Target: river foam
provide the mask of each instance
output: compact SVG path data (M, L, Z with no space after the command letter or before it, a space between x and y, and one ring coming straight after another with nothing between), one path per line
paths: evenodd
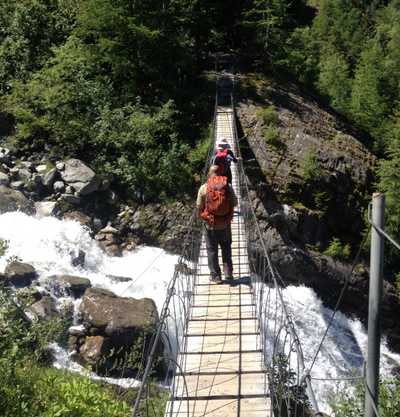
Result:
M0 258L0 272L3 271L10 257L15 257L34 266L39 274L38 284L45 286L53 275L68 274L89 278L93 286L109 289L119 296L139 298L146 297L153 298L160 312L165 297L167 285L173 274L178 257L155 247L141 247L120 257L110 257L102 251L87 229L77 222L70 220L60 220L52 217L38 218L18 212L13 212L0 215L0 239L8 240L8 248L5 255ZM362 374L367 342L367 334L361 322L338 312L326 339L312 369L313 384L322 409L329 411L328 398L337 390L341 390L341 385L332 379L349 377ZM312 359L332 313L330 309L326 308L311 288L290 286L282 290L303 348L306 368L310 367ZM389 375L392 367L400 364L400 356L389 351L384 340L381 349L381 366L383 375ZM83 372L79 366L70 360L68 354L57 346L53 346L56 359L55 366L66 368L78 372ZM70 260L81 251L86 253L84 266L73 266ZM135 380L123 380L119 384L126 386L135 386ZM120 282L111 276L122 276L131 279L126 282ZM75 303L75 309L80 304L78 299ZM115 379L111 383L119 383Z

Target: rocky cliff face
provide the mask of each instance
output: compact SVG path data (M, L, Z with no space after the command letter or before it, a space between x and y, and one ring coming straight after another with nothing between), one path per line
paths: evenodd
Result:
M271 81L253 76L241 76L241 96L237 104L239 131L242 137L241 145L247 175L252 187L251 196L264 238L268 244L272 260L287 284L304 285L314 288L328 306L333 307L344 283L351 270L350 260L360 244L361 234L365 227L363 218L370 196L376 158L362 143L369 139L355 131L335 114L301 92L293 85L278 85ZM355 268L340 308L344 312L356 315L366 322L368 306L368 270L362 259ZM400 326L394 318L400 313L400 305L394 286L385 281L384 290L383 327L393 348L400 349ZM333 258L323 253L334 237L352 246L348 261Z
M298 219L300 240L307 244L317 245L319 249L325 248L333 236L353 244L357 243L363 223L362 211L366 208L377 158L362 144L369 140L353 129L329 108L325 108L311 97L304 94L295 86L290 84L280 85L267 79L260 79L254 76L241 76L243 98L239 97L237 112L243 132L258 163L256 167L250 167L249 175L256 180L266 202L266 209L274 209L273 202L286 203L296 209Z

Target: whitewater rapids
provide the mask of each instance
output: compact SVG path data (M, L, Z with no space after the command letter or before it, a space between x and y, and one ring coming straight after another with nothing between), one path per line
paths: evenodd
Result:
M0 239L8 241L8 248L4 256L0 258L0 273L5 269L9 257L15 257L34 266L39 275L37 284L44 287L52 275L69 274L88 278L93 286L108 289L119 296L139 298L148 297L154 300L160 313L166 293L167 285L173 274L178 258L158 248L148 247L141 247L120 257L110 257L101 250L97 242L91 238L88 230L76 221L68 220L60 220L52 217L38 218L18 212L12 212L0 215ZM362 374L367 342L367 337L365 329L359 320L350 318L338 312L327 338L312 370L313 383L321 408L328 411L328 401L333 392L343 389L343 385L331 380L325 381L319 380L348 377ZM305 287L297 287L289 286L283 290L283 296L287 303L289 312L293 318L305 357L306 367L310 366L313 355L324 332L332 311L324 306L313 290ZM383 340L381 350L381 358L382 374L389 375L392 368L400 365L400 355L390 352ZM56 359L55 367L67 367L72 370L80 371L79 367L68 360L66 352L54 347ZM72 266L71 259L83 250L86 254L84 266ZM131 278L129 282L118 282L110 276L121 276Z

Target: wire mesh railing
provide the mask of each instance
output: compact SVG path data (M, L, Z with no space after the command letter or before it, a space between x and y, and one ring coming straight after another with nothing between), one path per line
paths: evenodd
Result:
M179 353L186 351L184 335L188 320L193 299L195 281L198 273L198 264L202 233L202 224L198 216L196 207L194 208L189 222L187 226L187 232L182 252L175 268L174 274L167 287L165 300L160 315L157 327L154 331L152 339L149 344L150 348L146 354L145 365L136 377L140 382L131 417L157 417L149 404L153 401L149 391L150 383L162 363L164 379L156 378L158 383L168 388L171 394L187 396L187 385L183 374L182 381L178 389L175 385L175 375L182 372L185 366L183 362L185 356L179 356ZM215 125L217 106L217 98L216 96L210 145L202 175L202 180L205 179L211 161L215 139ZM172 416L172 406L169 412Z
M235 149L239 158L238 169L241 197L241 205L240 209L244 219L247 243L252 288L261 334L260 341L265 367L268 373L270 394L272 402L273 415L297 417L315 415L319 415L318 405L312 388L310 376L305 368L302 348L293 323L293 319L288 312L281 288L281 278L272 264L265 241L255 214L249 189L249 182L244 169L239 147L236 123L232 127L235 140Z

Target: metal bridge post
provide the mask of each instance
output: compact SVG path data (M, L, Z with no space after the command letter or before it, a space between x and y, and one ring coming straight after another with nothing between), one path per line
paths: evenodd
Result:
M378 417L375 412L374 408L378 406L379 386L380 332L380 310L382 294L383 278L383 268L384 238L372 225L371 232L370 267L369 298L368 329L368 347L366 377L365 417ZM372 223L382 229L384 228L384 218L385 198L384 194L374 192L372 202Z

